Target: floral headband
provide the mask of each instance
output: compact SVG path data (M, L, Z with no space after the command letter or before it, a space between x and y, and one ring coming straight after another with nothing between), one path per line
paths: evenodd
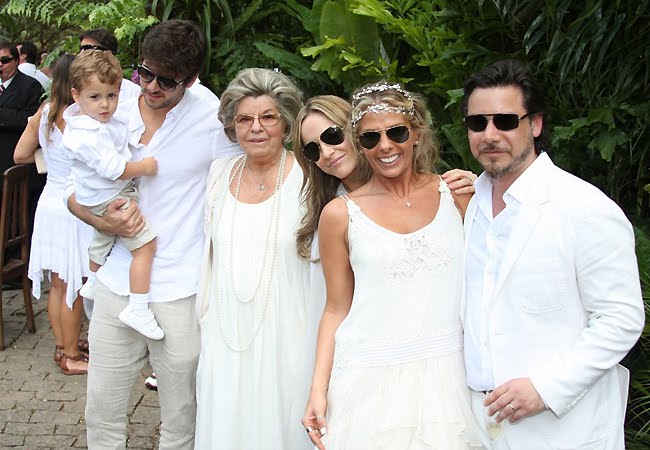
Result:
M382 92L390 90L396 91L400 93L409 101L409 107L397 107L384 102L380 103L373 103L366 108L356 113L352 118L351 123L354 128L357 123L365 114L370 113L379 114L385 112L391 112L411 116L415 114L415 109L411 93L403 89L399 83L388 84L385 80L371 85L354 94L352 98L352 105L354 110L363 96L375 92Z

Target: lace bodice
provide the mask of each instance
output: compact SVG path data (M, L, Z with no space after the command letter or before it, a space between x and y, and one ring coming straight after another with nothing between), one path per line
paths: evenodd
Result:
M459 302L461 298L463 237L462 221L446 183L441 180L439 189L441 197L438 212L429 224L412 233L400 234L382 227L368 218L353 200L344 197L348 206L349 224L350 260L355 278L355 288L351 310L337 331L335 365L384 365L411 359L417 359L459 349L461 345Z

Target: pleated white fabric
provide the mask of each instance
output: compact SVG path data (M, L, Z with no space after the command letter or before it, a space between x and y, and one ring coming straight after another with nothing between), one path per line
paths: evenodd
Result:
M41 286L44 270L50 278L52 272L57 273L61 279L67 283L66 304L71 308L73 303L82 284L82 277L88 276L89 270L87 249L92 239L93 229L70 213L64 203L64 185L70 173L71 161L65 148L62 143L62 132L56 127L47 134L47 116L49 109L49 104L44 107L39 130L39 139L48 171L46 184L39 199L35 215L28 272L29 278L33 281L32 291L35 298L39 299L41 294Z
M232 222L235 199L227 188L229 174L235 162L236 157L221 170L210 170L213 177L207 182L218 194L214 196L208 233L212 236L213 252L203 263L209 266L219 264L206 271L198 297L201 329L201 351L197 376L197 423L195 449L225 449L305 450L311 448L306 434L300 423L307 397L309 380L306 361L313 356L307 353L306 310L310 261L297 257L295 233L304 213L299 201L302 172L295 161L281 189L275 268L271 279L268 303L265 293L268 280L269 260L260 283L260 294L248 303L241 302L233 295L233 282L242 298L250 297L257 286L264 259L266 240L275 236L272 224L273 198L258 204L238 203L234 228ZM223 207L218 203L225 199ZM236 351L232 348L245 347Z

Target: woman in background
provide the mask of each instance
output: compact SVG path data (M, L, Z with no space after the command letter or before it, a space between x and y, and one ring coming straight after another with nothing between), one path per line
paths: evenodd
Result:
M82 278L88 275L88 260L87 249L92 237L92 228L74 217L65 206L63 199L63 188L70 173L71 161L62 142L62 135L65 124L61 114L73 102L68 74L74 55L64 54L56 60L52 70L53 77L49 99L31 119L14 152L15 163L34 163L34 154L40 145L48 169L47 180L36 209L28 270L29 278L33 281L33 296L40 299L43 271L47 272L51 283L48 298L48 314L55 340L54 360L65 374L87 374L87 356L79 349L83 302L78 292L82 285Z

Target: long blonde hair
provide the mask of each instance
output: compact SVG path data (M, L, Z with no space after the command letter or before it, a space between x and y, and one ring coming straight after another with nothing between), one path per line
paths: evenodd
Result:
M303 183L301 194L306 205L307 211L301 222L301 226L296 233L297 249L299 256L309 259L314 236L318 228L321 213L326 204L336 197L336 193L341 181L336 177L323 172L316 164L306 159L302 152L302 123L308 115L314 113L321 114L345 130L346 138L350 144L351 151L355 151L353 145L350 125L351 107L349 103L340 97L329 95L323 95L310 98L297 115L292 141L294 145L294 155L304 174ZM370 178L371 170L364 158L358 156L355 170L358 178L362 183L366 183Z

